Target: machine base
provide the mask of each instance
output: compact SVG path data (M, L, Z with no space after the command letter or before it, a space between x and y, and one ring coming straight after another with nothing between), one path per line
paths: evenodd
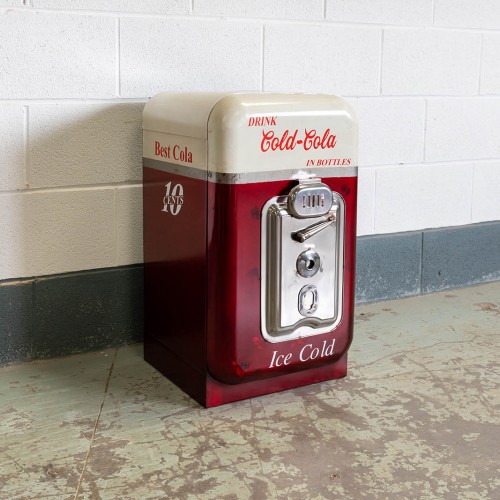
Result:
M206 371L202 373L192 368L156 339L146 338L144 342L144 359L181 389L205 408L213 407L228 403L281 391L343 377L347 375L347 352L334 363L316 368L307 369L285 375L277 376L260 380L231 385L218 382Z

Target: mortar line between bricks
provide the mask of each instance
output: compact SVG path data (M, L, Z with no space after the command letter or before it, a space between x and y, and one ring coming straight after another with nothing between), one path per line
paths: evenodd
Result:
M376 220L377 208L377 189L378 175L378 171L376 168L374 171L373 193L373 198L374 202L373 209L371 216L371 223L373 234L375 234L376 228L376 224L377 218Z
M73 97L63 98L60 97L56 98L27 98L24 97L20 98L0 98L0 104L22 104L26 105L33 104L88 104L92 105L99 104L142 104L148 102L149 98L147 97L118 97L102 98L98 97L94 98Z
M117 96L120 97L121 93L121 63L120 59L121 55L120 36L120 17L117 17L116 22L116 51L115 55L116 59L115 67L116 73L115 78L116 76L116 86L115 91Z
M129 104L133 103L140 104L148 102L149 97L112 97L106 98L98 97L94 98L90 97L68 97L28 98L24 97L14 98L0 98L0 104L49 104L87 104L91 105L96 104ZM416 99L467 100L481 101L492 100L500 100L500 93L496 94L433 94L429 93L425 94L370 94L364 95L343 93L342 97L348 98L365 99Z
M21 194L19 195L28 194L39 193L37 194L49 193L75 191L94 191L110 189L114 189L122 187L142 187L141 181L130 181L126 182L122 182L102 184L97 183L95 184L75 185L44 187L35 188L31 187L25 190L12 190L0 191L0 196L4 195Z
M156 12L146 13L126 11L112 10L71 9L26 7L22 6L1 6L0 11L25 11L41 14L69 14L75 16L90 16L115 17L117 16L143 19L162 20L184 20L197 22L197 20L246 22L267 21L265 22L310 25L321 25L325 23L329 25L341 27L384 28L391 28L404 30L409 29L421 30L467 32L487 32L498 33L498 28L459 26L451 26L428 24L421 24L417 25L409 24L399 24L377 23L345 21L331 21L325 20L320 17L311 19L301 19L282 17L270 17L248 16L247 17L235 16L208 15L198 14L193 15L189 12L182 14L174 14Z
M484 52L484 39L485 35L481 33L480 42L479 60L478 75L478 87L477 91L478 95L481 95L482 72L482 71Z
M107 395L111 378L113 372L114 366L119 348L116 348L114 354L108 375L105 386L104 393L91 437L88 450L85 459L78 483L74 498L74 500L77 500L79 493L83 480L84 474L86 470L90 454L95 437L102 412Z
M474 158L442 160L428 160L416 162L390 163L387 162L383 163L372 163L368 164L358 165L359 168L370 168L383 167L385 168L406 166L410 167L429 166L443 166L450 165L465 164L473 162L475 163L488 162L498 162L500 158L498 157L491 157L489 158Z
M384 49L384 41L385 31L383 28L381 31L380 52L380 58L379 79L379 94L382 95L383 77L383 71Z
M264 91L264 81L265 61L264 62L265 54L265 25L264 22L262 26L261 43L262 47L261 48L261 83L260 81L261 87L261 91Z
M427 129L428 107L428 99L424 99L424 109L423 130L423 134L422 155L422 161L426 163L426 157L427 135Z
M475 163L472 164L471 181L471 189L470 204L469 223L472 224L473 222L474 205L473 207L474 200L474 186L476 170Z
M377 220L376 216L377 212L377 175L378 171L376 169L374 172L373 199L374 201L374 207L371 215L372 223L372 229L374 233L375 235L376 233L376 224Z
M25 188L29 188L30 180L30 154L29 131L29 106L25 105L23 109L23 131L24 135L23 139L24 153L24 182Z

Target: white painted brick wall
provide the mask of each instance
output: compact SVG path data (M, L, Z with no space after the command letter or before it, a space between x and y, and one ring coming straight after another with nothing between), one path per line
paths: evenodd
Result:
M32 6L36 8L93 10L112 11L123 13L129 13L127 12L154 14L178 15L189 14L190 10L190 0L144 0L142 1L132 0L39 0L31 0Z
M306 20L321 20L323 17L323 0L277 0L273 1L267 0L193 0L193 11L195 15L214 16L241 17L268 18L276 18Z
M361 98L349 100L355 111L359 122L359 166L404 163L415 163L423 161L423 154L425 119L425 109L426 103L424 99L402 98Z
M500 205L499 201L500 195L500 161L494 161L496 162L478 163L474 165L473 180L472 210L471 219L472 222L481 222L485 220L500 220Z
M500 219L500 1L490 0L255 0L0 0L0 280L136 263L142 261L141 108L148 97L161 90L250 90L337 93L348 97L360 119L360 151L358 235L406 231Z
M481 74L480 89L481 94L489 94L496 95L500 94L500 33L488 34L483 35L483 48Z
M381 31L375 28L357 27L340 27L330 24L305 24L271 23L265 26L264 41L264 90L269 91L311 92L336 93L343 95L372 95L378 93L379 84Z
M472 95L477 94L478 88L481 39L480 34L453 30L435 30L400 28L384 29L382 84L382 93L388 95Z
M142 261L142 238L143 234L142 229L142 186L124 186L116 189L116 214L117 236L117 252L116 265L124 265Z
M2 44L0 48L0 68L6 68L0 72L0 98L74 98L115 97L116 38L115 33L116 21L110 17L48 13L11 9L0 13L0 33Z
M356 1L344 0L326 0L326 19L330 21L340 22L382 24L408 25L415 26L432 24L433 8L433 0L360 0Z
M470 210L472 194L472 163L442 165L434 164L385 167L377 169L376 176L377 181L375 199L376 206L375 217L375 233L381 233L417 230L426 227L452 226L462 224L464 220L470 220Z
M143 103L121 104L44 103L31 105L29 113L30 120L29 135L29 185L35 188L55 186L66 186L116 183L142 180L142 130L141 126Z
M262 29L258 23L252 22L194 19L123 18L120 22L120 78L122 95L128 97L139 97L150 96L163 90L202 91L257 88L260 86L261 33Z
M24 152L24 107L18 104L8 104L0 103L0 192L19 189L23 189L25 184L24 171L24 165L25 161Z
M102 268L116 265L115 248L114 188L101 189L76 189L0 194L0 235L0 276L5 277L33 276L73 271L81 269Z
M497 0L435 0L435 10L434 21L437 26L473 28L500 29L500 2Z
M426 161L491 159L500 157L500 98L438 98L428 100L427 124Z
M357 230L358 234L373 234L375 231L375 199L376 177L376 168L370 168L366 167L359 169L358 178L358 199Z

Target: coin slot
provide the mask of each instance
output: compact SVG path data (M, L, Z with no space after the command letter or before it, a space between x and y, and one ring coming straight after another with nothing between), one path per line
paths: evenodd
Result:
M317 288L313 285L307 285L301 289L299 293L298 308L299 312L302 316L309 317L317 310L318 306L318 292Z
M304 294L303 298L302 303L304 309L310 311L312 308L314 304L314 295L312 291L306 291Z

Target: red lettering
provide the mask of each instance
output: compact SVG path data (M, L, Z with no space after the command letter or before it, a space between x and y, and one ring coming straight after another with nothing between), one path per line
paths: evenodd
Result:
M305 137L303 145L305 150L314 149L333 149L336 145L336 136L330 133L330 129L329 128L325 130L322 136L318 135L315 129L309 131L305 130Z
M192 163L192 153L187 149L189 148L185 147L181 149L181 146L177 145L176 144L173 148L173 156L175 160L178 160L182 162L188 163Z
M264 117L250 117L248 121L248 126L275 126L277 122L276 123L277 117L275 116L266 116Z
M292 132L288 129L283 132L281 136L275 134L274 130L262 130L261 151L263 152L281 150L293 150L298 145L302 145L304 150L319 149L332 149L336 147L336 135L332 134L329 128L319 135L315 129L309 130L304 129L304 139L298 138L298 129ZM259 125L264 122L270 125L276 125L276 117L269 117L261 118L257 117L254 124ZM329 160L323 160L324 165Z
M273 151L280 150L293 150L297 143L297 138L298 130L295 130L291 136L289 130L285 130L281 137L276 136L273 130L266 132L264 130L262 131L263 137L261 143L261 149L264 153L270 149Z
M327 159L310 159L306 161L306 166L348 166L352 163L350 158L329 158Z
M330 130L328 127L324 133L321 142L321 148L324 149L331 149L335 147L336 143L336 136L331 134L330 135Z
M170 146L166 147L161 146L161 144L157 141L155 141L155 156L159 156L165 158L170 158Z
M270 130L269 132L265 132L264 130L262 131L263 137L261 143L261 151L265 152L269 150L271 147L271 141L273 140L274 136L274 131Z

